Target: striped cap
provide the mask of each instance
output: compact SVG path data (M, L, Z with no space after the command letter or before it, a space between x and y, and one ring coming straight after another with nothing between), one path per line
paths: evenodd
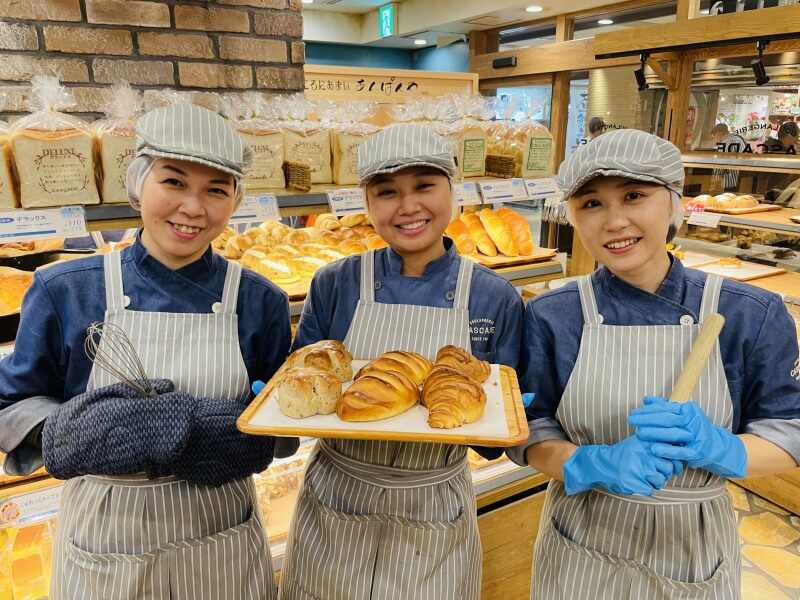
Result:
M678 194L682 194L684 179L684 170L681 154L677 147L670 142L651 134L636 129L622 129L607 132L575 150L571 156L561 164L557 178L558 183L566 198L573 196L587 181L599 176L614 176L663 185Z
M136 128L137 140L137 156L147 155L160 158L169 158L200 163L224 171L241 180L252 159L252 151L244 140L225 119L216 113L202 107L190 104L180 103L156 109L145 114L138 120Z
M452 143L434 132L431 127L417 124L399 124L388 127L360 144L358 148L357 173L361 184L365 184L376 175L395 172L412 166L430 166L441 170L450 178L454 177L457 171Z

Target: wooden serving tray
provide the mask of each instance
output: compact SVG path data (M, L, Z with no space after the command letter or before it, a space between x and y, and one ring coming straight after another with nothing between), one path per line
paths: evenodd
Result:
M698 269L707 273L716 274L721 276L739 281L745 282L784 273L785 269L761 264L742 261L740 267L728 267L721 265L717 262L700 266Z
M556 256L558 250L547 248L540 248L536 247L533 254L523 256L511 257L500 255L495 257L491 257L480 254L467 255L468 257L482 265L492 268L498 268L535 263L549 260Z
M734 208L724 209L705 207L704 211L709 212L732 215L740 215L781 210L782 207L774 204L763 204L763 203L754 207L746 208Z
M303 437L443 443L458 445L476 445L496 447L509 447L521 444L528 439L529 429L515 370L503 365L492 365L492 376L483 386L487 393L487 408L482 419L475 423L452 429L435 429L420 421L427 416L427 410L420 405L392 418L368 423L352 423L339 420L336 415L319 415L305 419L291 419L281 414L273 393L273 381L269 382L237 420L237 426L240 431L253 435L270 435L286 437ZM479 430L490 428L494 430L505 429L505 433L488 435ZM354 371L357 365L367 361L354 361ZM498 417L505 422L497 422L491 415Z

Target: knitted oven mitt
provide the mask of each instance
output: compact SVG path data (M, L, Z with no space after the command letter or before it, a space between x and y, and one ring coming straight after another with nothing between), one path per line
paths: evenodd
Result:
M187 394L174 391L174 384L167 380L153 380L151 383L156 392L155 396L145 396L127 384L115 384L78 395L62 405L46 419L42 433L42 450L45 466L50 474L59 479L67 479L88 474L113 476L156 470L158 466L171 463L185 448L192 428L193 416L196 409L195 399Z

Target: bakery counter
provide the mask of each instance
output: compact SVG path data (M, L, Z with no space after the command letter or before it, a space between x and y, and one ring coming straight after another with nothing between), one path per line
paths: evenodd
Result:
M735 228L764 230L782 234L800 237L800 223L792 222L792 217L800 218L800 209L781 208L773 211L735 215L716 213L720 216L719 225ZM689 213L686 218L688 221Z
M728 169L758 172L796 174L800 177L800 158L777 154L778 155L743 153L691 152L682 154L682 160L685 168L715 168L724 167Z

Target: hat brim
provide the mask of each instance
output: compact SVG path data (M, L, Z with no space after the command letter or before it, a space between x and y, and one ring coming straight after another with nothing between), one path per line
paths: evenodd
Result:
M211 161L192 155L169 152L162 151L151 148L146 148L141 150L137 153L137 157L145 155L157 158L161 158L172 159L191 162L207 166L213 168L231 175L237 179L241 179L245 176L242 172L222 164Z
M656 177L649 175L640 173L636 173L618 169L598 169L587 174L575 181L571 187L565 191L565 198L568 199L575 195L586 183L598 177L620 177L637 181L661 185L679 194L682 194L682 189L677 189L672 185Z
M456 175L440 163L422 160L417 160L384 166L366 173L360 177L360 185L366 185L378 175L392 174L409 168L418 167L429 167L441 171L443 175L451 179Z

